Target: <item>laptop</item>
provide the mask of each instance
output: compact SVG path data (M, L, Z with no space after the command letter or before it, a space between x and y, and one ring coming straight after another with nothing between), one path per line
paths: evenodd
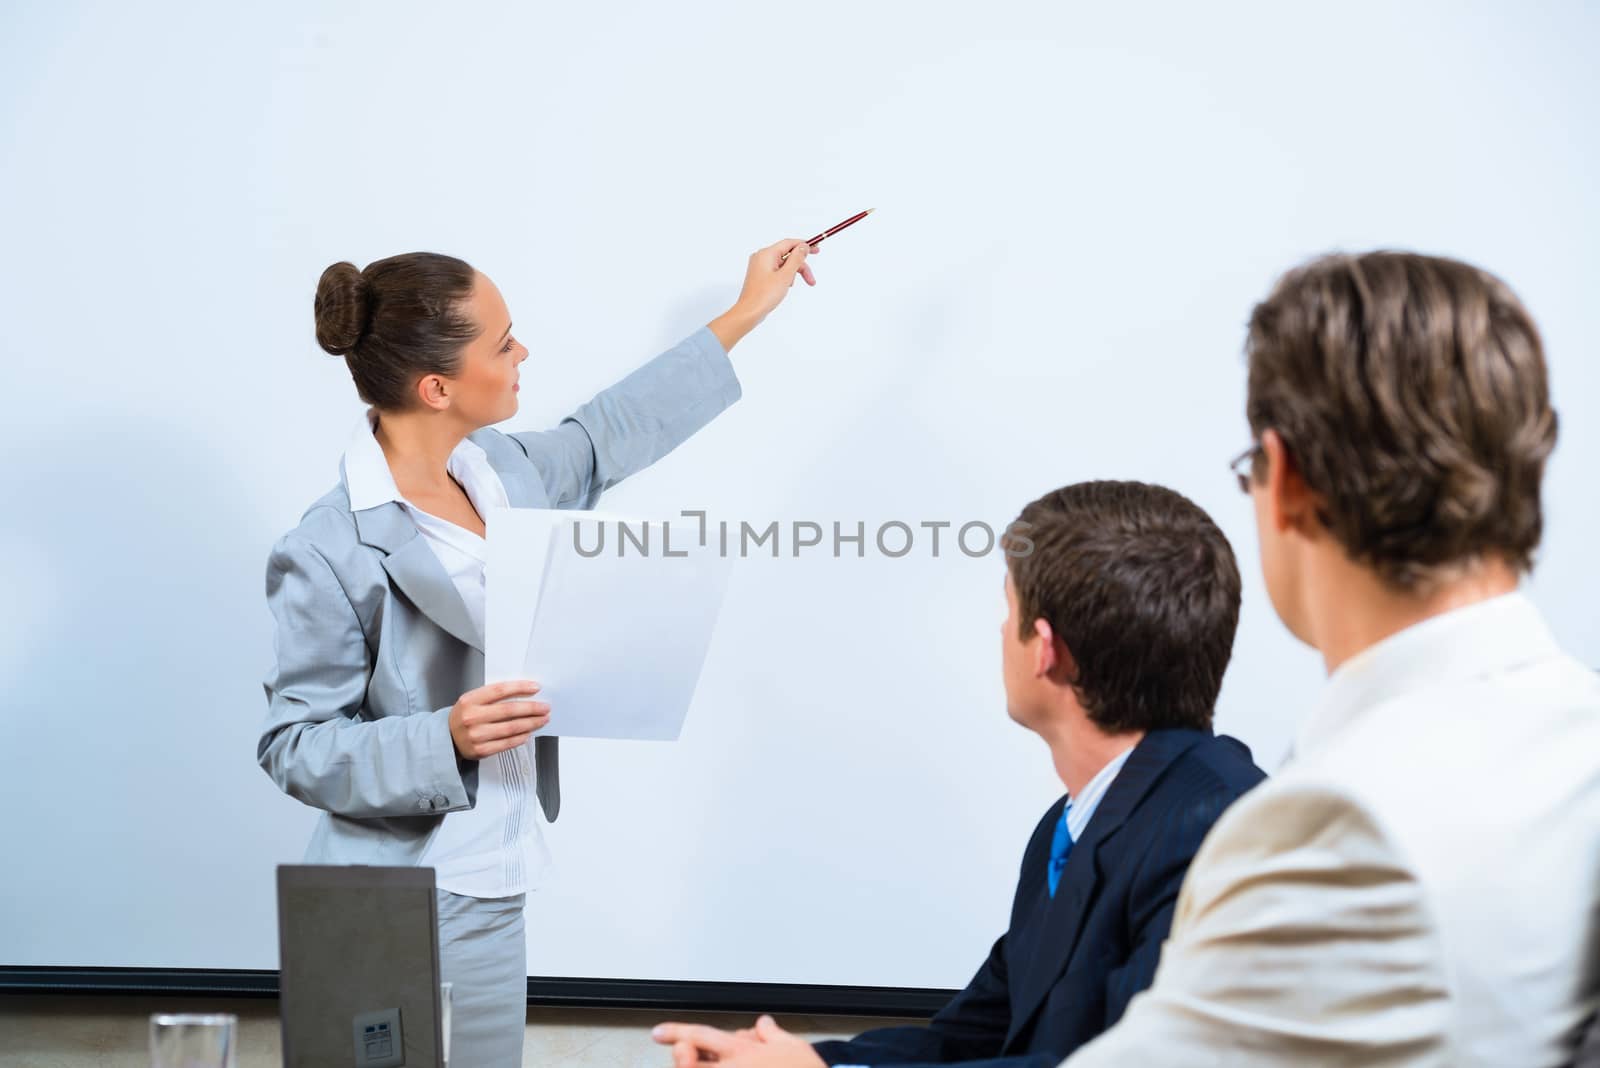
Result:
M281 865L277 870L280 961L280 1005L283 1063L287 1068L445 1068L444 1043L440 1023L440 974L434 869L401 867Z

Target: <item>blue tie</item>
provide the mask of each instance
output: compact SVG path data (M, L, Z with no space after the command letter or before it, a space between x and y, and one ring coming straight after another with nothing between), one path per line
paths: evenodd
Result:
M1059 821L1054 831L1051 847L1051 854L1047 872L1047 881L1050 897L1054 897L1073 845L1073 840L1068 827L1067 817L1071 806L1069 801L1064 807Z

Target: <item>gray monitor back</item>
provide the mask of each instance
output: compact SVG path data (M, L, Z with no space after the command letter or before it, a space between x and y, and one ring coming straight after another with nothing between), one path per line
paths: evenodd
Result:
M278 868L281 1023L285 1068L442 1068L444 1062L439 1019L440 985L434 869L430 868L283 865Z

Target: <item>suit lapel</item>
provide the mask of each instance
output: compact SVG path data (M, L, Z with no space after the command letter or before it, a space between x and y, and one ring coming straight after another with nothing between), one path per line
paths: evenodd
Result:
M481 631L474 624L460 595L441 562L398 501L390 501L374 507L352 512L359 540L384 552L382 564L394 583L431 621L462 642L482 652L484 641ZM341 481L345 478L344 466L341 461Z
M352 512L360 541L385 553L382 564L393 581L425 616L457 639L483 653L485 640L481 629L475 625L453 581L402 505L394 500L374 507ZM505 487L508 502L514 507L548 507L548 497L525 455L520 463L505 461L501 434L486 428L469 436L484 452ZM348 495L348 482L342 458L339 473Z
M512 507L527 508L551 508L550 501L537 469L518 445L496 430L485 428L468 436L471 441L483 448L490 464L495 470L505 489L508 501Z
M1135 747L1093 814L1082 838L1073 845L1056 894L1045 906L1046 915L1035 942L1036 952L1017 990L1007 1046L1018 1036L1070 962L1087 915L1103 880L1097 855L1101 846L1121 829L1137 806L1172 761L1211 733L1197 730L1174 729L1151 731ZM1040 875L1038 893L1045 893ZM1043 847L1048 852L1048 838Z

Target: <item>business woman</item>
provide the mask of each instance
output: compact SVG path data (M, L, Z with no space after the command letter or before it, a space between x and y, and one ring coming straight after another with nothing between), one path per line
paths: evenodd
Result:
M426 252L375 261L363 270L342 262L323 271L315 297L316 337L324 349L345 359L366 411L341 459L339 479L270 550L266 595L275 620L275 662L264 681L268 712L256 752L262 768L285 793L322 811L305 859L312 864L432 865L437 871L441 973L453 986L452 1063L477 1068L521 1065L526 1003L524 904L549 860L532 806L535 795L550 821L560 809L556 738L533 738L551 715L535 679L483 685L484 517L497 506L591 508L605 489L667 454L741 395L727 352L783 300L797 275L814 285L805 241L784 240L752 254L739 298L728 311L601 393L549 431L505 434L491 427L517 414L520 366L529 352L515 337L505 301L492 281L459 259Z

